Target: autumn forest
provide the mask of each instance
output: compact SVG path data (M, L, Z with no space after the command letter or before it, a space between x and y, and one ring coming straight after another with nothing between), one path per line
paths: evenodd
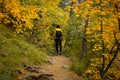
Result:
M60 25L63 31L63 39L62 44L63 50L63 54L71 59L72 63L70 67L70 69L80 76L81 76L85 79L82 80L120 80L120 0L0 0L0 80L18 80L19 73L15 70L23 65L28 64L39 64L43 63L47 61L47 55L51 55L55 50L53 37L53 33L57 23Z

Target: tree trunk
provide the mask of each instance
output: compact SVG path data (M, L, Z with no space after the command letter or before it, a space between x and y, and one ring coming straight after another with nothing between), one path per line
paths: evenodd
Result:
M100 70L100 75L102 80L104 80L105 76L105 75L111 66L113 62L117 56L119 50L120 44L120 43L116 38L114 33L115 41L115 43L111 49L110 52L111 55L113 51L116 46L117 46L117 48L115 52L114 53L113 57L109 62L107 65L106 69L105 66L105 58L103 54L103 59L102 68Z
M102 68L100 70L100 75L102 80L104 80L105 76L105 75L111 66L113 62L117 56L119 50L120 44L117 40L117 43L114 44L111 49L110 54L112 54L113 50L115 47L116 45L117 47L117 48L115 52L114 53L113 58L109 61L109 65L108 63L106 69L105 67L105 57L106 56L102 55L103 60L102 64Z
M118 22L119 30L120 32L120 18L118 18Z
M105 51L104 42L103 36L101 36L102 38L102 42L101 40L102 44L101 43L102 46L102 53L106 52ZM101 25L101 34L103 34L103 24L102 26L103 22L102 20L103 16L102 14L101 15L101 19L100 23L101 21L100 27ZM100 0L100 6L101 10L100 8L101 12L102 13L103 9L102 11L102 0Z
M74 2L70 2L72 3L69 5L71 5L70 12L70 17L74 16L73 15L73 8Z
M4 13L4 0L2 2L1 9L2 7L2 13Z
M80 2L78 3L83 3L85 1L83 0L77 0Z
M85 55L87 51L87 43L86 40L87 42L86 37L86 29L88 26L88 24L90 20L90 18L88 17L85 23L83 36L82 41L82 50L81 57L82 59Z
M118 22L119 32L120 30L120 18L118 16ZM118 5L115 6L117 10L117 13L119 13L119 9Z

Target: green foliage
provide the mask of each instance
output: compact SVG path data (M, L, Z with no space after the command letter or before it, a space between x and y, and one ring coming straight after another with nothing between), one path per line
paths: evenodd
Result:
M85 58L81 59L78 58L80 57L73 56L73 63L71 67L72 71L73 70L80 75L83 75L87 68L90 63L89 59Z
M81 49L81 46L82 42L81 44L82 39L83 27L83 25L80 25L81 20L79 21L77 21L77 18L73 17L69 19L67 24L63 27L64 37L64 41L65 39L64 43L65 53L68 54L76 54L80 53Z
M14 33L14 31L10 31L12 30L2 25L0 25L0 36L1 34L0 41L0 80L13 80L13 79L15 80L15 77L17 73L15 72L15 68L22 66L20 65L29 64L38 64L38 65L43 62L47 60L46 55L46 54L35 46L33 45L29 42L27 42L26 38L24 36L17 34Z

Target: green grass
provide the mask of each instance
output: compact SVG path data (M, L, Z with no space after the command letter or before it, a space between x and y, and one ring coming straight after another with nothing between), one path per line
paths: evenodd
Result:
M17 34L16 33L15 34L13 30L5 26L0 24L0 80L17 80L16 77L17 76L14 70L15 70L15 68L22 66L24 65L22 64L40 64L45 61L47 60L46 55L46 53L41 51L34 45L27 41L25 37Z

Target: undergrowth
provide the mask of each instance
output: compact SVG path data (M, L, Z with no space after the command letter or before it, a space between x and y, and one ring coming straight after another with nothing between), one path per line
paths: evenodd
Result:
M85 58L81 58L77 56L73 55L75 56L72 56L72 60L73 62L71 66L71 69L74 71L78 74L83 76L83 75L90 63L89 59Z
M14 32L13 30L0 24L0 80L17 80L17 72L15 72L15 69L25 64L40 64L45 61L47 60L46 55L46 53L39 50L35 45L31 44L27 41L25 37L15 33Z

